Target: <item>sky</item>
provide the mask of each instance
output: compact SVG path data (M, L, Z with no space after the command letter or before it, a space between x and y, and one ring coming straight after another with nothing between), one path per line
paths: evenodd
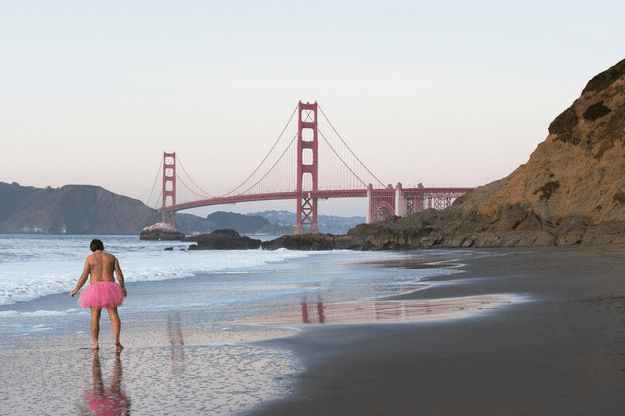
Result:
M625 58L625 3L621 1L323 1L55 1L0 0L0 141L4 155L0 168L0 181L38 187L78 184L98 185L113 192L148 202L164 152L176 152L193 181L211 193L224 193L242 183L270 149L299 101L317 102L358 158L384 183L422 184L427 187L476 187L507 176L523 163L547 136L549 123L574 102L590 78ZM271 209L295 210L295 201L235 204L190 211L202 215L218 210L247 213ZM365 215L363 200L321 201L320 215Z

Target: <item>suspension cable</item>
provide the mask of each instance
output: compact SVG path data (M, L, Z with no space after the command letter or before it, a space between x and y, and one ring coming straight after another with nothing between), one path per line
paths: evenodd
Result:
M233 193L243 186L260 168L270 155L282 137L284 133L289 125L299 106L298 104L294 110L283 130L274 144L268 153L258 166L241 184L231 191L227 193L221 196L227 196ZM269 171L276 165L274 164ZM258 182L252 186L253 188ZM287 148L287 150L290 146L290 143ZM265 174L263 178L267 175ZM247 189L251 189L251 187Z
M162 188L159 193L159 195L154 203L154 205L153 209L157 209L156 208L158 204L158 201L161 199L162 195Z
M189 190L190 191L199 196L208 196L214 198L215 198L215 196L204 190L195 183L182 164L180 159L178 155L177 157L177 161L180 165L185 173L189 179L201 192L205 194L206 195L200 195L195 192L192 190L185 184ZM175 175L179 178L181 177L177 174Z
M251 189L263 180L272 170L280 161L289 149L293 143L295 139L296 137L297 139L297 134L296 134L291 141L285 150L274 164L267 172L264 176L260 178L257 182L241 193L242 194L243 194Z
M200 197L206 198L206 195L202 195L194 191L184 182L180 176L176 172L176 177L186 188L189 191ZM215 198L215 196L208 194L213 198Z
M332 129L334 131L341 141L349 151L356 159L365 169L375 180L377 180L380 185L384 187L385 186L360 160L354 153L351 149L345 142L329 120L319 105L318 106L318 107L324 117Z
M148 199L146 205L149 206L150 201L156 185L160 172L161 174L161 169L163 165L163 161L164 155L163 155L159 163L159 166L154 183ZM157 200L155 202L156 205L158 202L158 197ZM161 193L162 195L162 191L161 189Z
M354 176L357 179L366 187L367 185L362 179L358 177L358 176L347 164L336 151L323 134L323 133L319 132L324 140L328 145L330 148L339 159L348 169Z

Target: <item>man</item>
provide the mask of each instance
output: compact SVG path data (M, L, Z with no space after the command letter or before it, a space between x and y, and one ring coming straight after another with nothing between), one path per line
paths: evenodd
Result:
M99 349L98 339L99 335L99 322L102 308L107 308L112 324L114 335L114 342L118 350L123 348L119 340L121 324L117 309L122 303L127 294L121 269L118 260L111 253L105 253L102 241L95 239L90 243L90 248L93 253L86 260L84 270L78 281L76 288L69 294L73 298L91 275L90 284L81 295L79 301L82 308L90 308L92 313L91 326L91 332L94 342L91 349L95 350ZM115 283L113 272L117 275L119 285Z

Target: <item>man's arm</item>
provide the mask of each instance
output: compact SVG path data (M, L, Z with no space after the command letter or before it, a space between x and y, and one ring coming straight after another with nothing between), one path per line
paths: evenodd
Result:
M128 296L127 295L127 290L125 287L124 279L122 271L118 261L116 257L114 263L115 271L116 275L122 289L124 297Z
M71 292L70 293L70 297L74 297L77 292L84 286L90 273L90 265L88 259L85 263L84 269L82 274L78 281L76 288Z

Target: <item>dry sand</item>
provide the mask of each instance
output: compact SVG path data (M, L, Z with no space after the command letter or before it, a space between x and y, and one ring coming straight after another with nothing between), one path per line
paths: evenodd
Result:
M398 301L447 299L453 297L496 295L520 296L524 301L506 305L500 310L481 311L470 318L386 324L317 325L294 337L262 342L260 346L288 349L300 359L306 370L297 376L294 393L287 398L255 409L254 415L592 415L625 415L625 314L625 245L608 246L528 249L496 249L487 251L500 255L466 261L464 273L438 279L428 288L393 298Z

